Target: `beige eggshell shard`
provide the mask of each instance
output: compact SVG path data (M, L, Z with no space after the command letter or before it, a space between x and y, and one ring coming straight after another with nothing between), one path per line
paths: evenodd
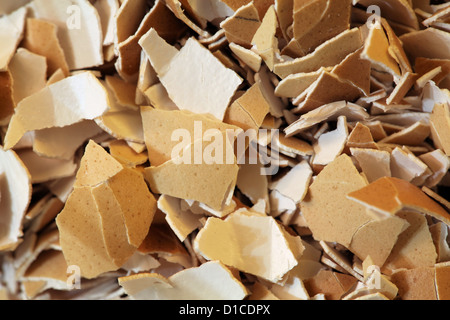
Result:
M67 77L63 74L63 73L62 69L59 69L52 74L49 77L46 84L48 86L62 80Z
M67 281L67 264L61 251L55 250L46 250L40 254L37 258L29 267L24 275L24 279L27 281L45 281L45 286L41 290L51 289L62 290L67 290L69 287Z
M268 192L268 180L266 176L261 174L264 166L260 163L256 163L254 164L248 163L248 159L246 159L245 163L241 164L239 171L236 185L239 190L248 197L253 204L256 204L257 202L262 200L266 205L266 209L268 210L269 203Z
M361 54L364 48L362 48L350 54L339 64L333 68L331 72L340 78L350 83L354 86L360 89L360 90L364 96L368 96L371 90L370 87L370 79L371 63L366 60L361 58Z
M296 203L300 203L305 196L308 190L313 173L311 167L307 161L303 161L294 167L285 175L278 180L272 181L270 188L276 190Z
M187 147L197 139L203 139L205 132L212 130L223 132L230 130L235 134L237 130L242 131L239 127L221 122L213 117L203 114L197 114L187 111L175 111L159 110L148 107L142 107L141 111L144 134L144 138L147 148L150 162L152 166L158 166L173 158L174 149L182 143L184 148ZM209 144L206 140L203 144ZM184 141L179 141L181 137Z
M309 279L305 280L305 286L310 295L314 296L318 294L324 294L326 300L339 300L356 284L358 280L351 276L347 274L343 274L326 269L322 269L313 277Z
M162 213L157 211L155 218L146 237L139 247L138 252L141 254L156 254L159 256L165 256L167 260L176 261L169 256L176 257L174 256L189 258L189 255L186 248L177 237L168 224L164 222ZM178 261L186 267L191 266L192 261L184 262Z
M32 0L4 0L0 5L0 14L9 14L23 6L30 2Z
M383 266L385 270L411 269L423 267L433 267L437 260L437 253L430 233L425 215L416 212L402 211L396 214L396 216L401 218L408 222L409 226L398 237L398 239L393 248L390 255Z
M119 77L115 76L105 76L105 82L108 87L112 92L115 99L119 105L125 108L129 108L135 111L138 107L135 102L135 97L137 88L135 84L129 83L125 81Z
M165 195L161 195L158 199L157 203L158 209L159 209L166 214L165 219L180 241L184 241L193 231L202 226L200 222L200 217L192 213L188 210L182 210L180 202L181 200L176 198Z
M288 41L290 39L290 35L292 35L289 30L293 22L293 9L294 4L293 1L289 0L278 0L280 1L275 1L275 7L279 20L280 28L284 38Z
M304 248L299 237L288 234L272 217L248 212L236 212L231 214L224 220L212 217L208 219L206 225L201 229L194 242L195 249L204 257L209 260L219 260L224 264L263 278L271 282L280 281L286 273L298 264L298 260L301 256ZM274 246L278 249L274 251L266 251L267 246Z
M134 168L136 166L144 164L148 160L148 156L146 152L142 152L138 153L133 148L129 146L127 142L123 140L115 140L108 145L109 150L111 155L117 160L126 166Z
M15 52L20 41L22 40L25 27L25 23L27 12L27 8L19 8L19 9L7 15L3 15L0 19L0 40L3 45L0 50L0 71L5 71L8 67L8 65Z
M376 5L380 8L383 13L383 17L387 18L390 21L396 22L403 25L407 26L413 29L419 29L419 22L409 1L405 0L394 0L387 3L386 1L380 0L371 1L367 0L359 0L358 3L367 7L371 5Z
M386 72L395 76L400 77L401 73L399 66L397 62L389 53L389 41L380 24L376 26L371 28L369 32L368 36L365 41L364 49L361 55L363 58L368 60L372 63L372 67L379 71Z
M443 71L441 66L439 66L429 71L421 76L416 81L415 85L415 89L418 90L423 89L425 86L426 85L440 74L442 74L442 70Z
M280 97L294 98L298 96L307 89L310 85L316 81L324 70L331 71L329 68L320 68L319 70L311 72L303 73L292 74L281 80L275 89L275 94Z
M348 121L364 120L370 117L365 109L361 106L343 101L336 101L319 107L305 114L301 115L299 119L284 129L287 137L292 136L308 129L319 123L326 121L336 121L339 116L344 115Z
M245 48L250 49L252 40L256 32L260 26L261 22L257 8L255 6L254 2L250 2L238 8L237 8L234 14L221 22L220 27L225 31L225 35L227 39L230 43L235 43Z
M390 156L389 152L380 150L363 148L349 148L352 155L356 160L360 167L362 171L365 175L369 183L373 182L383 177L391 177Z
M370 128L360 122L358 122L355 127L351 131L347 140L347 147L356 148L379 149L374 141Z
M53 180L67 177L71 176L75 173L77 169L77 165L73 158L68 160L59 159L55 158L48 158L44 156L40 156L31 149L21 149L16 151L28 169L31 175L32 183L40 183L47 182Z
M58 29L56 24L43 20L31 18L26 19L26 29L22 46L32 52L39 55L46 57L47 67L47 75L51 75L60 68L65 76L69 76L69 69L64 52L61 46L57 35Z
M164 39L172 43L174 42L185 32L186 28L184 24L179 20L175 16L167 6L161 1L157 1L147 14L143 18L136 32L125 40L119 43L117 47L118 58L115 64L116 68L121 76L131 82L135 82L135 79L139 72L140 63L141 49L139 42L142 36L152 28L158 31ZM131 16L129 20L134 21L136 16Z
M61 200L56 197L54 197L47 201L45 206L39 214L35 216L29 216L28 212L26 218L30 220L29 230L32 230L38 232L42 230L49 222L51 222L62 209L64 204Z
M134 34L131 34L127 37L121 36L122 41L115 45L115 52L117 56L117 60L115 62L115 67L120 77L128 82L133 83L135 82L139 75L141 50L139 43L140 38L151 28L152 12L147 12L147 14L143 17L141 22ZM140 9L134 16L127 17L124 13L128 11L123 9L121 17L130 27L135 25L129 22L132 21L140 21L140 19L136 19L135 16L140 16L146 12L146 5L144 1L134 1L134 3L139 5L136 8L144 5L144 9ZM135 30L133 28L127 31ZM169 12L171 11L167 8L166 8ZM133 1L129 1L130 4Z
M147 7L146 0L126 0L124 1L120 1L119 9L116 14L114 18L114 42L116 46L125 41L131 36L135 33L138 28L141 21L145 15Z
M197 20L202 19L212 23L215 23L222 20L227 17L232 15L234 12L227 4L222 1L218 0L214 0L210 2L207 2L195 0L189 0L188 2L190 9L194 12L197 17Z
M418 75L414 73L409 72L403 73L399 81L399 82L386 100L387 105L391 104L396 104L401 103L403 99L413 86L418 77Z
M293 25L293 35L300 47L303 54L307 54L313 51L318 46L342 32L350 28L351 0L336 1L324 0L311 1L297 10L294 4Z
M270 286L270 291L280 300L302 300L304 301L310 299L310 297L302 281L298 276L293 273L289 273L282 284L277 283Z
M13 79L10 71L2 71L0 74L0 123L4 123L5 121L9 121L10 118L14 113L15 104L13 94Z
M145 90L143 94L146 99L149 103L152 106L156 109L167 110L179 110L175 103L169 98L167 91L161 83L156 83Z
M348 193L347 197L352 200L380 213L388 215L393 215L402 210L413 210L427 214L449 225L450 223L450 215L440 205L430 198L417 187L406 181L398 178L390 177L384 177L360 189Z
M409 109L416 110L420 108L418 107L414 107L408 102L404 100L403 99L400 103L394 104L395 103L387 104L387 103L385 98L383 98L378 101L373 102L371 112L373 115L390 113L395 114L396 114L407 111Z
M114 111L108 112L108 111L98 117L94 119L98 126L115 138L131 142L138 143L144 143L144 135L141 114L139 109L135 110L128 109L124 108L123 110L112 112Z
M398 288L398 297L403 300L410 300L414 301L423 300L437 300L437 297L435 281L435 276L436 272L434 267L418 267L420 268L408 269L401 269L396 271L390 276L391 280Z
M450 285L449 287L450 279L450 264L447 262L443 263L436 264L435 269L435 276L437 296L439 300L449 300L450 298Z
M159 36L158 32L152 27L145 35L143 35L139 41L139 43L146 54L153 68L157 74L163 74L166 70L171 60L178 54L178 50L174 47L167 43L163 38Z
M436 104L430 116L431 136L434 142L438 148L443 150L448 157L450 154L450 137L448 133L450 129L450 112L448 104Z
M430 227L430 232L436 249L437 257L437 263L449 261L450 255L450 249L449 245L447 241L448 233L448 228L443 222L439 222Z
M156 211L156 200L150 192L141 174L124 167L95 142L90 141L85 150L85 155L82 159L73 191L67 200L65 207L57 217L56 221L60 235L61 246L65 257L69 265L74 264L80 266L82 275L87 278L94 278L105 272L116 270L131 257L146 237Z
M60 243L66 260L69 265L79 265L82 276L88 278L94 278L106 271L116 270L119 266L115 265L106 248L102 227L101 219L90 187L78 187L73 190L66 202L65 207L57 217L56 221L60 234Z
M398 292L398 288L384 275L380 271L375 268L375 270L371 270L371 274L365 279L366 285L359 288L353 291L342 299L347 300L394 300L397 296Z
M391 171L392 177L396 177L416 185L421 185L432 173L428 166L424 163L409 150L405 147L401 148L397 146L391 151Z
M178 0L166 0L166 4L172 11L177 18L183 22L190 28L200 36L204 38L206 38L210 36L210 34L195 23L189 18L186 15L181 2Z
M255 282L253 286L251 288L251 292L247 299L252 301L275 300L281 300L276 296L264 285L259 282Z
M450 168L450 159L446 156L442 150L438 149L421 155L420 154L419 159L427 165L433 172L430 177L429 176L425 182L425 186L429 188L435 187L444 177L447 173Z
M306 113L324 105L337 101L345 100L346 101L353 101L362 96L363 94L359 88L353 85L345 79L339 78L338 76L331 72L324 71L314 83L304 92L306 95L303 101L297 103L296 98L293 102L293 104L298 106L291 111L295 113Z
M145 99L144 95L145 91L149 89L150 87L159 83L156 72L152 66L144 49L142 49L140 56L140 65L138 77L136 85L137 86L136 97L136 101L135 99L136 104L141 105L145 104ZM139 40L143 39L144 35L143 37ZM141 45L141 42L138 43Z
M272 142L273 144L273 148L278 148L281 152L285 152L290 153L295 155L306 156L311 156L314 154L314 150L312 146L307 142L303 140L299 139L295 137L288 137L282 132L277 136L275 136Z
M386 20L382 18L381 23L385 31L388 38L389 43L389 47L388 51L391 56L397 61L401 70L402 75L409 72L413 72L413 69L408 57L403 47L403 43L402 42L397 35L390 25Z
M419 121L410 126L399 131L379 141L379 143L389 143L410 146L419 145L425 141L430 135L430 125L422 121Z
M104 149L93 141L90 141L86 148L85 152L80 163L80 165L76 175L76 181L73 187L81 187L85 186L92 187L108 180L120 172L123 168L122 164L113 157L108 154Z
M154 197L149 191L147 186L141 174L131 169L125 168L123 170L108 181L108 187L111 189L121 208L123 217L127 230L126 235L127 233L128 242L135 247L139 246L143 239L147 235L148 229L153 219L153 216L156 209L156 201ZM130 201L131 198L135 201Z
M422 107L424 111L428 113L432 113L435 105L440 104L446 104L450 103L450 97L448 91L440 89L433 81L429 81L424 87L420 96L422 100Z
M100 19L102 28L103 42L103 46L107 46L113 44L114 44L115 22L115 18L118 12L120 5L119 1L115 0L100 0L96 1L94 5L98 12Z
M36 130L54 127L62 127L77 123L83 120L91 120L101 116L109 109L109 102L106 91L94 75L90 72L83 72L57 82L22 100L16 108L15 113L12 117L5 138L5 149L13 148L26 132ZM41 117L42 114L50 115L47 117Z
M229 300L373 300L450 299L450 261L450 204L444 192L450 181L450 91L450 4L435 4L425 0L0 0L0 170L0 299ZM69 276L78 276L68 266L81 267L81 290L70 290Z
M60 127L46 128L48 129L36 130L34 133L33 146L33 150L36 154L50 158L56 158L64 160L69 160L73 158L76 151L85 141L103 132L103 131L93 120L85 120L74 124L59 128Z
M366 181L359 173L349 156L343 154L327 165L316 177L310 187L305 199L301 202L300 207L305 218L312 232L315 239L330 242L337 242L345 246L349 246L355 232L363 225L373 219L366 213L365 207L346 198L348 193L362 188L367 185ZM323 194L328 194L324 198Z
M262 62L262 58L256 53L253 51L232 42L229 45L230 48L235 55L252 70L257 73L260 70Z
M440 21L440 20L443 22L447 20L450 14L450 9L447 4L444 4L440 7L438 7L433 10L433 14L432 14L423 21L422 20L422 24L428 27L434 23Z
M244 285L233 274L225 265L217 261L207 262L196 268L189 268L176 273L168 278L166 278L158 274L143 273L119 278L119 283L124 289L126 293L136 300L238 300L242 300L249 294Z
M385 218L383 219L376 219L367 223L357 230L353 236L349 249L357 256L363 260L368 257L373 257L373 263L378 266L382 266L388 258L393 248L397 242L399 236L409 225L407 221L395 216ZM376 242L376 246L374 246L374 242Z
M441 67L442 72L437 75L432 80L438 85L444 82L443 85L449 90L448 83L449 76L450 70L450 59L433 59L418 57L415 61L415 69L418 75L422 76L426 74L437 67Z
M240 127L244 130L251 129L257 130L262 126L263 122L270 110L270 105L263 93L262 83L257 82L249 88L242 96L235 100L227 110L224 118L224 122Z
M234 190L236 184L239 168L236 162L230 164L226 162L209 164L204 162L196 165L193 160L189 163L178 162L179 158L174 158L157 167L152 166L145 169L145 178L154 193L165 194L179 198L198 201L210 207L214 210L220 210L230 202L230 195ZM214 185L210 185L210 181L216 181Z
M255 74L254 78L255 82L259 84L262 93L265 98L269 104L270 108L270 115L274 117L280 119L283 115L283 111L286 107L286 103L281 99L275 95L274 90L275 86L272 80L272 76L269 71L266 65L261 67L259 72Z
M378 120L373 120L375 121L362 121L363 124L369 128L374 140L374 141L378 141L386 137L387 135L386 131L384 128L382 123Z
M449 33L432 27L426 29L405 34L399 37L402 42L406 53L411 61L415 61L415 59L420 57L434 59L450 59L450 37Z
M29 7L33 17L38 19L50 21L58 26L58 38L65 55L68 66L70 70L77 70L102 65L104 61L103 56L103 40L101 24L99 14L93 5L88 0L76 0L72 1L66 0L35 0L30 3Z
M369 294L361 296L360 296L354 299L355 300L375 301L385 301L390 300L389 298L381 293L377 292Z
M423 192L433 199L439 203L450 213L450 201L449 201L445 198L437 193L431 189L425 186L423 186L422 189Z
M363 276L357 272L353 269L351 264L347 257L340 252L334 248L328 243L324 241L320 241L319 243L323 250L325 254L326 254L346 272L354 277L360 281L363 281Z
M348 135L348 131L347 122L345 116L340 116L337 121L337 129L323 134L318 138L317 142L314 146L314 156L311 164L318 165L326 165L330 163L336 159L343 151L347 142Z
M240 104L238 100L235 100L226 111L223 122L232 125L234 125L245 130L257 130L261 127L255 123L255 120L245 107Z
M277 63L274 67L274 73L283 79L291 74L312 72L316 71L322 67L333 67L341 62L349 54L361 48L364 44L359 28L352 28L354 29L347 30L318 46L314 51L307 55L290 61Z
M197 113L204 114L208 113L214 116L219 120L223 120L224 116L232 97L243 80L233 71L225 67L212 53L193 38L189 39L180 51L169 45L158 35L154 29L150 29L150 31L140 40L140 44L146 52L152 65L157 73L159 78L167 91L170 98L181 110L187 110ZM189 88L184 84L190 83ZM198 61L198 63L192 63L192 61Z
M208 113L214 116L219 120L223 120L227 108L232 98L238 87L243 81L235 72L227 68L209 51L193 38L190 38L177 55L171 61L167 71L163 74L159 74L161 82L168 91L169 96L180 109L185 110L189 110L196 113ZM188 88L185 83L191 83ZM198 61L194 65L192 61Z
M409 126L417 122L422 121L426 123L430 120L430 114L426 113L411 111L405 111L405 112L394 114L385 114L373 116L371 120L376 121L380 121L383 126L388 125L402 126L404 127ZM386 126L385 130L387 131L388 127Z
M1 185L0 190L1 194L0 203L0 209L2 213L0 217L0 249L5 250L14 249L19 243L19 238L22 234L22 222L30 202L32 193L32 187L31 176L28 170L24 164L14 151L10 150L6 151L0 148L0 161L2 177L0 180Z
M13 78L13 93L15 104L18 105L21 100L41 90L46 86L47 76L47 67L46 58L40 55L31 52L23 48L19 48L14 56L11 60L9 66L9 70Z
M279 51L278 44L278 40L276 36L276 32L278 27L278 20L274 6L270 6L261 23L261 24L255 33L252 39L251 44L253 45L253 49L261 56L265 63L268 67L271 72L275 66L273 65L278 61Z

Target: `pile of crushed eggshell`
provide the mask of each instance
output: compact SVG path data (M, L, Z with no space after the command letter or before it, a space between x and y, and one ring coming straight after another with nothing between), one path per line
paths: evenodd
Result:
M81 299L122 300L446 300L450 299L450 171L450 3L445 1L410 0L0 0L0 299L23 300ZM222 147L232 151L230 162L184 161L172 151L183 151L190 161L193 150L216 155ZM193 138L180 149L179 129ZM248 138L241 153L236 145L240 138ZM265 153L253 160L251 150Z

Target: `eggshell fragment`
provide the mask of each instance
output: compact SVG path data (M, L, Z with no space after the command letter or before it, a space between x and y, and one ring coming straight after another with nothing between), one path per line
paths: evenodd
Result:
M58 26L58 37L70 71L102 65L104 61L103 52L103 41L101 24L98 12L95 8L89 1L83 0L70 1L66 0L53 0L49 1L45 0L35 0L31 2L29 7L34 18L50 21ZM76 6L78 10L73 11L72 5Z
M1 194L0 205L2 214L1 219L2 223L0 243L1 250L10 250L16 247L20 241L22 234L22 220L31 201L32 187L31 176L28 169L14 151L10 150L6 151L2 149L0 151L0 158L2 178L0 179L1 185Z
M314 180L309 189L308 193L300 206L303 214L316 240L320 240L330 242L337 242L345 246L349 246L354 233L363 225L373 219L366 213L364 206L354 204L345 196L351 192L362 188L368 183L361 176L350 158L345 154L338 157L324 168ZM324 193L328 194L325 198L320 195ZM346 208L344 211L336 208Z
M298 259L301 255L303 248L299 237L294 237L290 235L271 217L254 214L236 212L228 216L224 221L217 218L209 218L205 226L196 238L195 247L203 256L209 260L220 260L225 264L261 277L273 282L277 282L291 269L298 263ZM278 239L277 243L278 251L269 253L261 249L265 247L264 243L270 242L274 239ZM226 244L233 245L234 249L230 250L222 246ZM241 236L237 239L233 236L238 229Z
M5 148L9 149L15 146L20 139L26 132L53 127L61 127L70 125L85 120L92 120L104 114L109 109L109 102L105 89L97 79L91 72L84 72L65 79L47 87L25 98L17 107L9 125L5 140ZM31 117L29 112L36 114L50 114L53 116L45 117ZM61 96L62 92L66 93Z
M8 65L18 46L23 37L23 33L25 28L25 21L27 12L26 8L22 7L11 13L7 15L3 15L0 19L0 31L1 29L0 38L3 44L0 53L0 71L4 71L7 69Z
M64 52L60 44L57 33L58 31L56 24L45 20L30 18L26 19L26 29L23 42L23 47L32 52L46 58L47 70L47 75L51 75L59 69L60 69L65 76L69 76L69 69Z
M203 300L207 299L211 300L243 300L248 294L247 290L239 280L230 271L226 266L217 261L212 261L199 267L187 269L179 272L168 278L166 278L158 274L151 274L143 273L119 278L119 283L133 299L140 300Z
M360 203L383 214L393 215L403 209L410 210L412 209L429 215L448 224L450 223L450 216L441 206L424 194L419 188L404 180L392 177L383 177L365 187L348 194L348 198Z
M94 278L103 273L119 269L134 253L146 237L156 209L156 201L149 191L141 174L124 167L105 151L102 147L91 141L88 145L80 166L74 188L68 199L64 208L56 218L62 250L68 265L76 264L80 267L82 275L87 278ZM81 224L77 224L79 220L85 221ZM137 201L131 202L131 198ZM78 231L74 233L74 229Z

